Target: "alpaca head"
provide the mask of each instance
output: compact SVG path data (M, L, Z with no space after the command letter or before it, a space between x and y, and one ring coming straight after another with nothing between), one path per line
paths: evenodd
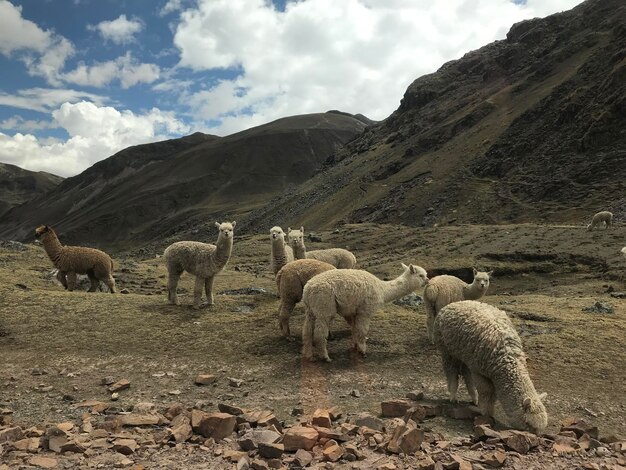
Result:
M40 240L41 238L45 238L46 235L50 233L54 233L51 227L50 227L46 225L42 225L38 227L37 227L35 231L35 235L36 239Z
M287 233L289 245L293 247L303 246L304 242L304 229L302 225L299 230L288 228L288 233Z
M474 276L473 285L483 292L483 295L487 290L490 283L490 278L494 272L492 271L486 272L482 272L478 271L473 267L473 272Z
M403 275L409 277L411 283L415 284L415 288L423 288L429 281L426 270L419 266L411 264L407 266L403 263L401 263L404 270Z
M231 222L222 222L224 223L215 222L215 226L219 229L219 233L218 238L232 239L234 234L234 228L237 222L233 221Z
M280 240L284 241L285 237L285 233L283 232L282 228L278 226L275 226L270 229L270 237L271 241Z
M543 401L547 394L543 393L538 395L530 396L525 397L522 404L523 410L522 416L523 422L523 427L532 432L538 434L542 433L547 425L547 413Z

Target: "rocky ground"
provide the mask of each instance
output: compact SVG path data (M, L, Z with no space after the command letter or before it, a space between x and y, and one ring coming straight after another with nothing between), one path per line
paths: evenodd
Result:
M368 342L370 355L364 360L349 353L349 330L338 321L332 324L333 338L328 345L333 364L302 363L298 338L280 338L276 316L278 302L267 264L269 245L266 235L237 237L231 262L216 281L216 307L199 311L189 309L193 279L185 275L180 285L182 306L168 306L164 300L165 270L158 256L163 246L115 256L117 285L127 294L64 292L53 279L51 264L39 246L0 242L0 456L0 468L338 468L422 469L541 468L620 469L626 467L625 332L625 261L619 252L626 239L626 227L616 226L610 231L586 232L582 227L537 225L448 227L423 230L384 225L363 224L343 226L336 232L317 233L323 241L309 247L346 246L356 253L360 266L386 279L397 276L400 262L416 262L434 274L447 272L466 277L473 267L496 270L491 289L485 301L508 312L522 336L533 381L540 392L548 391L549 428L539 437L507 430L506 424L485 422L469 405L449 405L438 355L426 338L424 309L415 298L387 306L373 320ZM291 328L297 333L302 321L302 310L297 306Z

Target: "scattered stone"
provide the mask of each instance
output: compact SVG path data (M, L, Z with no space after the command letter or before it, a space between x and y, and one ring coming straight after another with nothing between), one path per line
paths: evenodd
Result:
M296 407L292 409L291 414L293 416L300 416L304 414L304 409L301 407Z
M586 433L589 437L596 439L598 438L598 428L585 420L581 418L568 418L562 422L561 432L568 431L573 431L576 435L577 438L579 438Z
M596 301L592 306L586 307L581 310L588 313L610 314L614 314L614 309L612 305L607 302L601 301Z
M417 401L422 400L424 397L424 393L421 391L411 391L406 394L406 398L410 399L408 400Z
M227 413L235 416L239 416L243 414L244 414L244 410L236 406L230 405L223 403L218 403L218 408L220 412Z
M354 389L350 391L350 396L352 396L358 398L361 396L360 391L358 389Z
M311 450L316 443L319 435L315 429L309 427L295 426L294 427L287 429L283 437L284 450L289 451L296 451L299 449Z
M563 454L575 452L579 447L578 443L575 439L562 436L558 436L552 446L552 450L553 450L559 454Z
M435 461L430 457L426 457L425 459L421 460L417 463L417 470L435 470Z
M42 468L46 469L50 469L55 468L58 464L57 459L48 457L39 456L35 456L30 458L28 462L31 465Z
M179 414L172 421L170 425L171 438L178 443L185 442L191 438L193 431L191 425L190 418L183 414Z
M247 456L245 456L241 458L237 463L236 469L239 470L249 470L250 466L249 459Z
M268 470L269 468L268 464L264 461L259 459L256 459L252 461L250 465L253 470Z
M487 465L491 467L499 467L503 466L507 459L507 454L501 451L498 450L482 455L482 461Z
M16 426L17 427L11 427L6 429L0 430L0 443L6 442L15 441L22 439L23 433L21 428Z
M109 391L113 393L113 392L117 392L130 388L130 382L126 379L122 379L109 386L108 389Z
M394 399L390 400L384 401L381 404L381 415L384 417L400 417L404 416L411 407L411 403L405 399Z
M238 388L242 386L244 382L242 379L230 378L228 378L229 382L229 385L233 387Z
M384 422L379 418L375 417L368 413L362 413L357 416L355 420L355 424L360 427L364 426L373 429L377 431L383 431L384 427Z
M247 457L247 453L235 450L229 449L225 449L223 453L223 457L228 460L229 460L234 463L238 462L241 458L246 457Z
M270 429L254 429L245 433L237 442L243 451L250 451L256 449L260 443L271 444L275 443L281 438L281 434Z
M133 439L118 438L113 441L113 450L120 453L124 455L129 455L135 452L138 446L137 442Z
M411 293L403 297L392 302L396 305L403 306L415 309L418 309L423 302L422 297L414 293Z
M478 439L485 440L489 438L501 439L502 435L498 432L493 430L490 425L478 425L474 427L474 434Z
M16 449L21 451L34 453L37 452L41 444L41 439L38 437L33 437L29 438L21 439L14 442L13 445Z
M194 380L195 385L208 385L214 383L217 379L215 375L207 374L198 374Z
M259 442L258 446L258 450L260 455L265 458L280 458L284 452L285 448L283 444L279 444Z
M387 450L393 453L399 453L401 452L408 455L412 454L419 450L421 445L424 440L424 431L408 425L400 425L395 428L390 441L387 446Z
M268 293L266 289L259 287L247 287L245 288L225 290L218 293L221 295L264 295Z
M334 443L324 448L323 453L323 457L325 461L335 462L342 458L344 451L337 443Z
M329 415L332 421L336 421L336 420L341 418L343 414L342 410L337 406L334 406L328 409Z
M331 425L331 420L330 413L325 409L316 409L313 414L312 419L312 424L316 426L327 428L331 428L332 424Z
M536 435L529 432L516 431L512 430L507 432L503 439L504 444L509 448L521 454L525 454L539 445L539 439Z
M295 454L295 462L301 467L305 467L310 464L313 459L313 455L309 452L303 449L298 449Z
M235 429L237 420L235 416L225 413L217 412L219 413L205 414L201 419L197 427L200 434L205 438L212 437L217 441L225 438L231 435ZM192 426L193 424L193 415L192 417Z
M426 417L426 411L423 406L417 405L408 409L408 410L404 416L404 421L407 422L411 419L417 423L423 421Z
M155 414L133 413L128 414L119 416L119 421L122 426L144 426L157 425L161 420L159 416Z

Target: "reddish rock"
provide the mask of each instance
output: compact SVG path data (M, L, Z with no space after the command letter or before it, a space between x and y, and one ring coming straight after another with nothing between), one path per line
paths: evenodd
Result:
M580 418L568 418L562 422L561 432L566 431L573 431L576 435L577 438L579 438L584 434L588 435L594 439L598 439L598 428L590 423L584 419Z
M180 414L173 420L170 426L171 439L178 443L188 441L186 440L190 439L193 433L191 425L190 420L187 416Z
M258 445L258 450L260 455L265 458L278 458L282 457L282 455L285 449L283 444L266 443L260 442Z
M427 414L426 410L423 406L419 405L415 405L408 409L404 417L404 421L412 420L418 423L422 421L426 418Z
M195 385L208 385L214 383L217 379L215 375L207 374L198 374L194 380Z
M383 462L376 466L376 470L396 470L397 468L397 466L392 462Z
M231 405L223 403L219 403L218 406L218 410L221 412L230 414L235 416L239 416L245 413L243 409L236 406Z
M442 414L442 409L441 405L430 403L419 403L418 405L422 407L424 410L426 417L430 417L441 416Z
M209 414L201 410L196 409L192 409L191 414L191 424L194 431L197 432L199 431L199 427L202 420Z
M482 457L482 462L491 467L497 468L498 467L502 467L506 461L507 457L505 453L501 451L497 450L496 451L485 454Z
M121 391L130 388L130 382L126 379L121 379L108 387L108 390L113 393Z
M223 453L223 457L228 460L229 460L234 463L238 462L242 457L247 457L247 453L245 452L238 451L231 449L225 449Z
M427 457L424 459L420 460L417 464L417 470L435 470L435 462L431 457Z
M509 448L521 454L526 454L529 450L538 446L539 444L539 438L534 434L528 432L516 431L509 431L508 435L503 438L503 443Z
M337 406L334 406L328 409L328 410L331 420L334 421L338 419L343 415L343 411Z
M19 440L14 442L13 445L16 449L21 451L34 453L38 451L42 440L38 437L33 437L31 438L27 438Z
M408 400L404 399L393 399L391 400L383 401L381 404L381 415L384 417L403 417L412 406Z
M329 411L325 409L316 409L313 414L312 419L312 423L313 425L325 428L331 428L331 419Z
M296 451L299 449L311 450L318 440L319 434L314 428L299 426L294 426L294 427L287 429L283 437L283 443L286 451Z
M343 448L336 443L324 448L323 453L324 460L332 462L336 462L343 456L344 452Z
M250 467L254 470L267 470L270 468L266 462L262 460L258 459L256 459L251 462Z
M120 453L124 455L129 455L135 452L138 446L137 442L133 439L118 438L113 441L113 450Z
M579 448L579 444L575 439L562 436L557 436L552 446L553 450L560 454L575 452Z
M502 438L501 434L494 430L488 425L482 424L484 425L478 425L474 427L474 435L479 439L484 440L489 438L493 438L500 439Z
M350 440L349 436L338 431L323 427L316 426L312 426L318 433L320 439L333 439L339 441L346 441Z
M198 431L204 438L212 437L217 441L229 436L234 432L236 425L236 417L232 415L224 413L211 413L213 414L208 414L202 418L198 427Z
M66 444L69 440L65 434L60 435L56 435L49 437L48 442L48 449L56 453L62 453L62 446Z
M30 458L28 462L30 465L46 469L51 469L57 467L58 463L57 459L53 458L46 457L40 456L35 456Z
M86 448L84 445L74 440L69 440L69 441L65 443L60 446L60 452L62 453L64 452L81 453L85 452Z
M303 449L298 449L295 454L295 460L301 467L305 467L310 464L313 459L313 455L309 452Z
M0 430L0 443L16 441L22 439L23 435L22 428L15 426L17 427L11 427L6 429Z
M404 425L400 425L395 428L391 438L387 446L387 450L393 453L398 453L402 452L408 455L416 452L420 447L424 439L424 430Z
M126 415L122 415L118 417L119 421L122 426L148 426L155 425L159 424L160 420L159 416L155 414L131 413Z
M180 403L174 403L170 405L169 405L167 409L164 414L167 419L172 420L177 416L181 414L186 412L186 409L184 405Z
M375 417L368 413L362 413L357 416L355 420L355 424L360 427L366 427L378 431L382 431L384 428L384 422L379 418Z

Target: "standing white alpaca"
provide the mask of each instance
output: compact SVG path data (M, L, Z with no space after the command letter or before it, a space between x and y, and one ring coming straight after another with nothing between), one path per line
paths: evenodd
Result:
M219 233L216 245L192 241L182 241L171 244L164 252L164 257L168 273L168 299L170 304L178 305L177 287L181 274L186 271L195 276L194 298L193 307L199 310L203 287L206 292L208 306L214 304L213 287L214 278L224 268L228 261L232 251L235 221L231 223L227 222L220 223L216 222L215 226L219 228Z
M316 275L305 285L302 298L305 308L305 318L303 328L303 357L313 360L313 343L317 345L321 358L330 363L327 348L327 340L330 322L335 313L343 316L352 328L352 347L365 357L366 351L366 337L369 330L372 315L384 304L402 297L427 284L428 278L425 270L418 266L402 264L404 271L399 277L390 281L382 281L372 274L362 270L344 269L330 270Z
M294 256L292 248L286 244L285 234L281 227L275 226L270 229L271 252L270 259L270 264L273 274L276 275L281 268L288 263L294 260Z
M597 226L604 225L607 230L612 224L613 214L609 211L600 211L593 216L591 223L587 225L586 230L591 231Z
M307 251L304 241L304 227L300 227L300 230L288 228L288 244L293 248L293 254L295 259L314 259L328 263L334 266L338 269L354 269L356 265L356 257L348 250L340 248L335 248L323 249L311 251Z

